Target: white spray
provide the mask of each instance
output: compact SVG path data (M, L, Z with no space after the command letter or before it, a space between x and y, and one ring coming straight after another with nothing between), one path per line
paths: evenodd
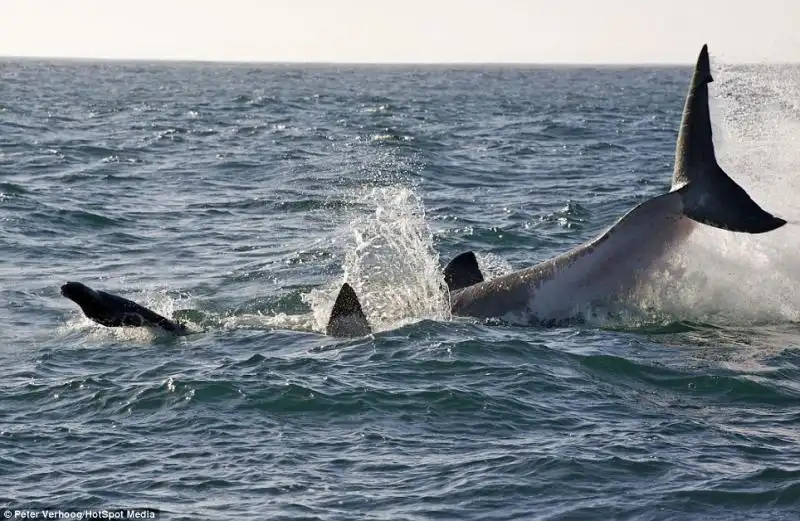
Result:
M723 66L716 66L715 81L710 86L710 104L716 152L720 165L764 208L790 222L776 231L758 235L729 232L699 225L688 242L676 255L676 262L684 272L669 282L669 291L662 291L648 302L675 317L735 324L765 322L800 321L800 266L796 260L800 251L800 105L800 68L789 66Z

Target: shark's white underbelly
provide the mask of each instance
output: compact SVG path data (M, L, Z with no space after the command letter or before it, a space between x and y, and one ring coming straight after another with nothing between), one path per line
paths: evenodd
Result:
M695 223L682 215L680 197L672 193L649 200L635 208L604 234L592 241L552 259L529 268L469 287L450 296L452 311L456 315L486 318L495 317L526 321L557 321L575 317L582 306L616 298L628 291L662 261L692 233Z

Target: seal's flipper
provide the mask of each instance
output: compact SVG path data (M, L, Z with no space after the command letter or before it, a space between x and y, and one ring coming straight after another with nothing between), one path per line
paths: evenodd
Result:
M672 191L678 191L682 197L685 216L704 224L736 232L759 233L768 232L786 224L785 220L776 217L765 211L749 197L745 190L730 178L718 164L715 155L708 103L708 84L712 82L707 45L704 45L699 55L685 103L676 149L675 164L672 181Z
M142 315L138 313L134 312L125 312L120 318L119 323L121 327L143 327L147 325L147 323Z
M474 253L471 250L460 254L451 260L444 269L444 278L450 292L485 281L481 272Z
M334 305L326 329L326 334L331 336L342 337L355 337L367 335L371 333L371 329L364 314L355 292L348 283L344 283L341 288Z

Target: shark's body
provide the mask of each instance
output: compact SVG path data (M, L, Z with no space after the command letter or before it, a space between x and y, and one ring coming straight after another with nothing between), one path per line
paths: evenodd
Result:
M708 103L708 85L712 80L707 47L703 46L697 61L686 99L677 143L671 190L639 204L598 237L558 256L530 267L487 281L483 279L474 255L470 252L458 256L443 270L449 291L452 314L460 316L509 319L531 323L550 324L581 317L583 306L612 300L627 294L654 269L662 267L669 254L687 239L699 223L735 232L762 233L782 227L787 222L761 209L718 165L714 150Z
M451 310L454 315L484 318L495 317L524 322L552 323L575 317L583 305L612 298L631 289L642 274L655 267L670 249L685 240L693 230L695 223L681 214L680 196L670 194L647 201L627 214L613 227L597 238L554 258L528 268L450 292Z
M599 237L545 262L497 278L454 290L450 294L453 315L480 317L509 317L545 323L573 318L580 306L615 297L630 291L640 278L661 263L669 253L686 240L699 222L735 232L762 233L776 229L787 222L764 211L718 165L714 151L708 103L708 85L712 80L707 49L705 45L699 55L685 103L677 144L671 191L643 202L625 215Z

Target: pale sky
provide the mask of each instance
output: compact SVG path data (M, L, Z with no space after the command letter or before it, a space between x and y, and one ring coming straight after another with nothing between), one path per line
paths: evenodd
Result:
M703 43L708 43L712 54L729 62L800 62L800 0L215 0L0 0L0 56L36 56L129 59L285 62L404 62L627 63L692 63Z

